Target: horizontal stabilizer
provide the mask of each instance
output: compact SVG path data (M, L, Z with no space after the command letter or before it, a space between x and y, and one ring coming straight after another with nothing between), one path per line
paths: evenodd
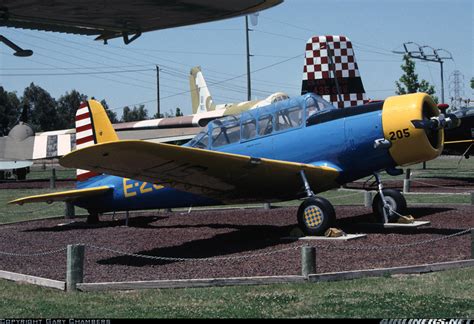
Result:
M339 186L335 181L339 174L338 170L330 167L259 158L241 155L166 144L153 143L142 141L119 141L96 145L72 152L61 159L60 164L67 167L87 169L96 172L109 174L162 185L226 202L237 202L241 200L249 201L249 199L273 201L293 198L304 193L303 183L299 171L304 170L309 182L314 185L313 190L320 191Z
M38 195L20 198L9 202L9 204L16 204L23 205L24 203L45 202L50 203L58 201L72 201L81 198L90 197L95 196L102 195L114 188L107 186L101 186L99 187L90 188L84 189L72 190L60 192Z

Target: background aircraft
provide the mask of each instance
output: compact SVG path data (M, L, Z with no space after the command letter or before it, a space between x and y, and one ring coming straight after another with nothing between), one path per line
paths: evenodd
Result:
M255 100L236 103L215 104L213 100L208 87L204 78L200 66L191 69L190 78L190 84L192 100L192 108L193 114L203 113L216 110L225 109L225 115L231 115L239 113L243 111L268 105L277 101L278 101L290 98L286 93L280 92L276 92L264 99L260 100Z
M452 113L458 117L461 122L460 126L456 128L447 130L445 132L445 138L448 144L443 150L443 154L460 155L464 156L466 159L474 154L474 108L468 108L466 107Z
M190 90L192 98L193 115L176 117L152 119L142 121L113 124L114 129L120 139L139 139L161 143L167 143L180 142L192 139L209 121L223 116L236 114L246 110L270 104L274 102L289 98L286 94L277 92L262 100L238 103L214 104L209 90L200 67L193 67L190 72ZM0 137L0 170L9 170L13 167L20 168L31 165L33 160L58 158L74 150L76 146L76 129L67 129L35 133L26 123L20 122L4 137ZM206 102L205 106L202 102Z
M137 141L120 141L99 102L90 100L79 109L76 116L77 150L63 157L59 162L66 167L79 168L77 190L21 198L11 202L19 204L35 202L69 201L90 211L89 221L94 221L99 213L107 211L178 207L261 201L275 201L305 198L298 211L298 223L306 233L320 235L334 222L335 212L330 202L313 194L337 187L343 184L387 169L393 174L397 165L405 165L432 159L440 155L443 144L443 130L451 121L449 117L441 116L431 97L425 94L415 94L388 98L383 102L373 103L360 107L337 109L314 94L307 94L248 111L236 116L232 115L213 121L191 141L183 146ZM383 190L381 183L379 193L374 200L374 211L382 221L394 220L403 213L407 202L397 190Z
M266 9L279 4L284 0L223 0L219 1L199 0L167 1L155 1L137 0L133 1L115 0L85 0L77 1L61 0L49 1L35 0L31 1L21 0L0 0L0 26L68 33L92 36L97 36L95 40L102 40L106 43L110 39L121 37L127 45L145 32L162 29L195 24L213 21L245 15ZM31 51L21 49L3 36L0 40L15 50L15 56L25 56L32 55Z

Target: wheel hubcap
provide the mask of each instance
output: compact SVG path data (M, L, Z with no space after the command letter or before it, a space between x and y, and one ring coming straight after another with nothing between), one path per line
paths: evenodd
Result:
M323 219L323 213L321 209L318 207L313 205L305 208L304 213L304 218L306 223L308 227L317 227L322 223Z
M394 199L390 197L385 197L386 200L391 209L390 208L389 215L392 216L396 214L392 211L396 211L397 207L396 203Z

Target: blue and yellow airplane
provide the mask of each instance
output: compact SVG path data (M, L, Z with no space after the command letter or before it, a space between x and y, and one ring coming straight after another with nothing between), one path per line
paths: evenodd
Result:
M454 117L442 115L429 95L420 93L390 97L383 101L342 109L338 109L314 93L308 93L303 95L244 112L214 120L192 140L183 146L147 142L140 140L119 140L101 104L93 99L80 106L76 115L76 137L77 149L62 158L59 163L67 168L79 168L77 189L16 199L13 203L68 201L89 211L91 222L100 213L111 211L122 211L253 202L271 202L295 199L304 199L297 212L298 225L308 234L319 235L325 232L335 220L335 211L330 202L316 194L373 174L379 182L379 192L374 200L373 209L382 222L392 221L405 212L406 201L398 191L383 188L378 176L379 172L385 170L391 175L403 172L395 167L435 159L443 149L443 129L455 123Z

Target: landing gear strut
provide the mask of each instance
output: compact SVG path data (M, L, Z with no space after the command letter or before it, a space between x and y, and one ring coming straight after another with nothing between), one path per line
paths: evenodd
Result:
M374 173L378 186L378 193L374 198L372 206L373 212L377 217L378 221L385 224L391 222L396 222L400 216L404 215L407 207L406 200L402 194L398 191L393 189L384 189L378 173Z
M335 212L334 208L330 202L324 198L315 196L310 187L303 170L301 170L300 174L303 181L307 197L304 202L300 206L297 215L299 225L305 234L310 235L323 235L327 229L331 226L335 219Z

